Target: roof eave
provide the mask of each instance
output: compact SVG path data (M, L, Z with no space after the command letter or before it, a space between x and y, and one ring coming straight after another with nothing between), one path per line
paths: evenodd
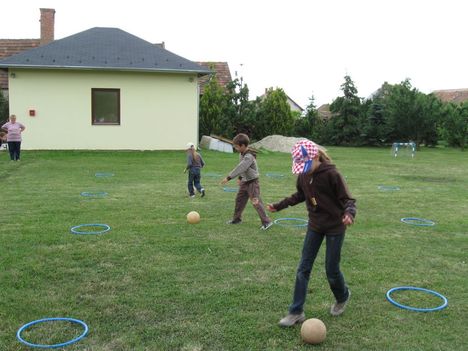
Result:
M55 66L35 65L7 64L0 64L0 68L8 69L11 68L36 69L49 69L51 70L56 69L67 70L65 69L76 70L84 70L107 71L136 72L172 73L185 74L189 74L208 75L212 73L212 71L204 70L177 69L154 68L141 68L119 67L115 67L79 66L68 66L70 65L63 66L53 65Z

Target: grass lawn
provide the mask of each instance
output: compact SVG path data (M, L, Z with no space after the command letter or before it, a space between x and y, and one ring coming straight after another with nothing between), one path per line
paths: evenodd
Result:
M422 149L414 158L392 158L389 149L330 147L329 151L357 200L358 214L356 224L348 230L342 254L342 270L353 294L347 311L341 317L330 317L329 307L333 300L324 272L324 249L320 252L313 270L305 310L307 318L319 318L326 324L328 332L325 343L315 346L302 344L299 327L280 329L276 323L287 312L305 231L303 228L274 226L266 232L259 230L260 222L251 204L246 207L243 224L231 226L225 224L233 212L235 193L225 192L219 182L237 163L238 155L203 151L206 166L202 173L202 183L206 189L207 197L191 199L186 195L185 152L162 152L24 151L22 162L10 162L6 152L0 152L1 207L0 211L0 350L29 350L16 340L16 332L25 323L48 317L70 317L85 321L89 327L89 335L65 350L188 350L466 350L468 343L466 328L468 324L468 219L468 154L452 149ZM279 200L295 191L289 154L264 152L258 156L262 196L265 203ZM384 296L390 288L408 285L435 290L448 298L448 308L437 312L421 313L404 310L390 304ZM22 334L30 341L41 344L58 343L74 338L83 331L77 326L59 322L36 325ZM428 294L407 291L393 294L399 302L417 307L436 307L441 300ZM108 224L112 229L103 235L75 235L70 233L70 227L90 223ZM273 219L285 217L307 218L304 203L272 215ZM433 227L412 226L400 222L401 217L418 217L436 221ZM186 223L186 214L193 210L200 212L201 222L195 226ZM81 196L81 192L108 192L106 196L96 198ZM378 185L399 186L399 191L379 191ZM114 173L109 177L96 177L97 172ZM267 177L269 172L285 177Z

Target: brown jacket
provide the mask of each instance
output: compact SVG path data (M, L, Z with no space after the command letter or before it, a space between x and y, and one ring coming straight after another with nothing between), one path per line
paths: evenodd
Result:
M324 161L313 173L299 174L296 185L297 192L277 203L272 205L278 211L305 201L309 216L309 228L315 231L331 235L344 234L346 227L342 222L342 218L345 213L350 214L354 219L356 212L355 200L351 195L342 177L334 165Z

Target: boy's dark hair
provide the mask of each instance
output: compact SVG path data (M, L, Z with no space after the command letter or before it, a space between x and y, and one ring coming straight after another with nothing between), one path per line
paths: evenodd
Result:
M246 134L240 133L234 137L233 142L236 145L243 145L248 146L250 142L250 140L248 136Z

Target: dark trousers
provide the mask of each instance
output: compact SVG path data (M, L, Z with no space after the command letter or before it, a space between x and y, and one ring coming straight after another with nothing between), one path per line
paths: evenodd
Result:
M233 219L235 221L240 221L244 210L250 197L250 199L260 218L263 226L263 224L270 223L270 219L267 215L265 211L263 203L260 197L260 188L258 179L255 179L248 182L242 182L239 187L236 198L235 203L235 209Z
M203 188L200 183L201 177L201 173L200 168L192 168L189 170L188 181L188 191L191 196L194 195L194 186L197 190L197 191L201 193Z
M10 155L10 159L16 161L20 159L20 150L21 142L19 141L8 141L8 147Z
M324 237L326 240L326 257L325 259L326 273L329 285L337 302L343 302L347 300L349 293L343 275L340 270L340 266L341 250L345 236L344 233L339 235L326 235L323 233L318 233L308 229L303 245L302 256L297 271L293 297L293 301L289 308L289 312L295 314L303 313L303 307L306 297L308 284L313 264L318 253Z

